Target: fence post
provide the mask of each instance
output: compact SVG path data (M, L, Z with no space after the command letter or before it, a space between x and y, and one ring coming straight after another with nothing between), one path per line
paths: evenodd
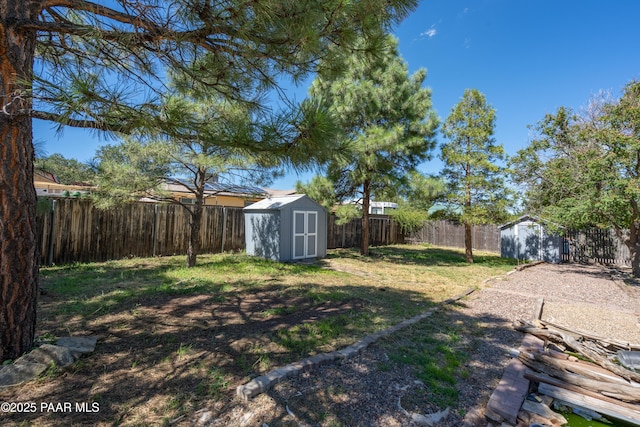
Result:
M473 250L477 250L477 239L476 235L477 229L475 224L473 224L472 227L473 227L472 238L472 246Z
M222 233L221 252L222 253L224 253L224 249L226 234L227 213L227 208L223 206L223 216Z
M153 243L152 256L154 257L156 256L157 238L158 218L158 203L154 204L154 217L153 238Z
M55 220L55 212L56 208L57 200L52 200L52 207L50 215L51 219L51 223L50 227L48 251L47 261L47 265L53 265L53 258L54 240L55 234L54 230Z

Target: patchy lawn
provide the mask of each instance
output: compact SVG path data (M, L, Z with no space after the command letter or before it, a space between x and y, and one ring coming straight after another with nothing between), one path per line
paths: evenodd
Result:
M513 268L513 262L490 254L478 253L474 265L465 264L463 251L422 246L391 246L372 248L370 257L362 257L354 250L331 250L327 258L314 264L281 264L237 254L203 255L198 258L198 267L184 269L184 257L150 258L43 268L41 272L42 292L39 303L37 334L41 343L66 335L97 335L99 339L95 353L78 361L68 369L51 369L36 381L0 392L0 401L41 403L76 402L98 403L99 412L38 412L29 414L0 414L0 425L169 425L205 406L219 416L231 407L237 386L274 368L311 355L344 347L364 336L422 312L435 304L481 284L483 279L501 274ZM420 345L434 345L426 339L403 348L410 364L422 357ZM456 356L442 358L443 369L448 372L456 366ZM442 382L449 384L453 379L447 376Z

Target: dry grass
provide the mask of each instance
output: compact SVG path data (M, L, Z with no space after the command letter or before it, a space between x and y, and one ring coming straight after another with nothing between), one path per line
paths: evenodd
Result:
M483 279L504 273L513 267L513 263L489 254L478 254L476 264L466 265L463 253L456 250L418 246L373 247L371 257L362 257L353 250L332 251L327 258L315 264L282 264L235 254L200 256L197 268L183 268L183 257L139 259L46 268L42 270L43 295L40 300L37 333L43 340L65 335L97 335L99 339L95 354L79 361L69 369L49 372L47 377L0 393L0 401L71 402L99 402L99 413L66 413L0 414L0 425L168 425L207 404L218 417L233 406L234 387L273 368L315 353L332 350L354 342L364 335L405 319L469 288L479 286Z

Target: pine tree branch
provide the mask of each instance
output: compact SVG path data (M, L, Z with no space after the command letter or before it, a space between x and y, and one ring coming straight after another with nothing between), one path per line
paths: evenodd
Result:
M117 124L111 124L105 121L82 119L74 119L58 114L36 110L32 110L23 113L33 118L44 120L51 121L73 127L100 130L110 132L124 132L128 126L121 121Z

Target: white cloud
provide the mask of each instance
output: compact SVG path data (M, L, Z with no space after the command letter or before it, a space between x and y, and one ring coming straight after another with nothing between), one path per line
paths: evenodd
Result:
M420 34L420 37L427 37L431 38L435 36L437 34L437 30L432 26L431 28L425 31Z

